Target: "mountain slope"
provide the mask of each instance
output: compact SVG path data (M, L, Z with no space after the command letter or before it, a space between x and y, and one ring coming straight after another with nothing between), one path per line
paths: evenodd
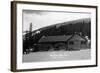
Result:
M52 25L47 27L42 28L38 29L41 31L41 35L49 36L52 35L67 35L72 34L76 32L80 33L81 32L83 36L87 36L85 35L89 36L90 39L91 37L91 23L90 18L85 18L87 19L81 19L67 22L60 23Z

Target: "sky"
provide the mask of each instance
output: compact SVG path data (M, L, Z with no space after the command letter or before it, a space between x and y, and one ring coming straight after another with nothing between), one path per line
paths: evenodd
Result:
M91 14L89 13L84 13L80 12L82 13L78 12L65 12L57 11L59 12L55 11L57 12L53 11L45 11L41 10L43 11L35 10L23 10L23 31L25 31L29 30L30 24L31 22L32 24L32 29L33 31L43 27L48 26L59 23L70 21L84 18L91 18Z

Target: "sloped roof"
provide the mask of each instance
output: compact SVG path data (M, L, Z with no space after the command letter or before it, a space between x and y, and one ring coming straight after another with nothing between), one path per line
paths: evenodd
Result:
M39 43L52 42L62 42L73 41L77 40L82 41L87 41L87 39L81 35L79 34L75 34L71 35L66 35L54 36L50 36L42 37L39 41Z
M77 41L75 40L82 41L87 41L87 39L81 35L79 34L75 34L69 39L67 40L73 41Z
M72 35L63 35L61 36L48 36L44 37L39 40L40 44L42 42L64 42L68 40Z

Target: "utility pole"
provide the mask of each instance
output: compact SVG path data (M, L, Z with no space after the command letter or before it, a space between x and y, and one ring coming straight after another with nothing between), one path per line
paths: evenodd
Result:
M30 23L29 32L29 37L33 36L32 35L32 23Z
M32 32L32 23L30 23L29 32Z

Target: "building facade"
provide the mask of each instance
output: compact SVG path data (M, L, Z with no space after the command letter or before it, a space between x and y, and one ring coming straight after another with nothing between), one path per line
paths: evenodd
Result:
M49 46L48 49L53 48L51 49L58 50L79 50L88 48L87 42L89 41L86 39L86 38L79 34L72 34L74 35L69 35L55 36L45 36L41 37L40 41L39 39L39 44L40 44L44 45Z

